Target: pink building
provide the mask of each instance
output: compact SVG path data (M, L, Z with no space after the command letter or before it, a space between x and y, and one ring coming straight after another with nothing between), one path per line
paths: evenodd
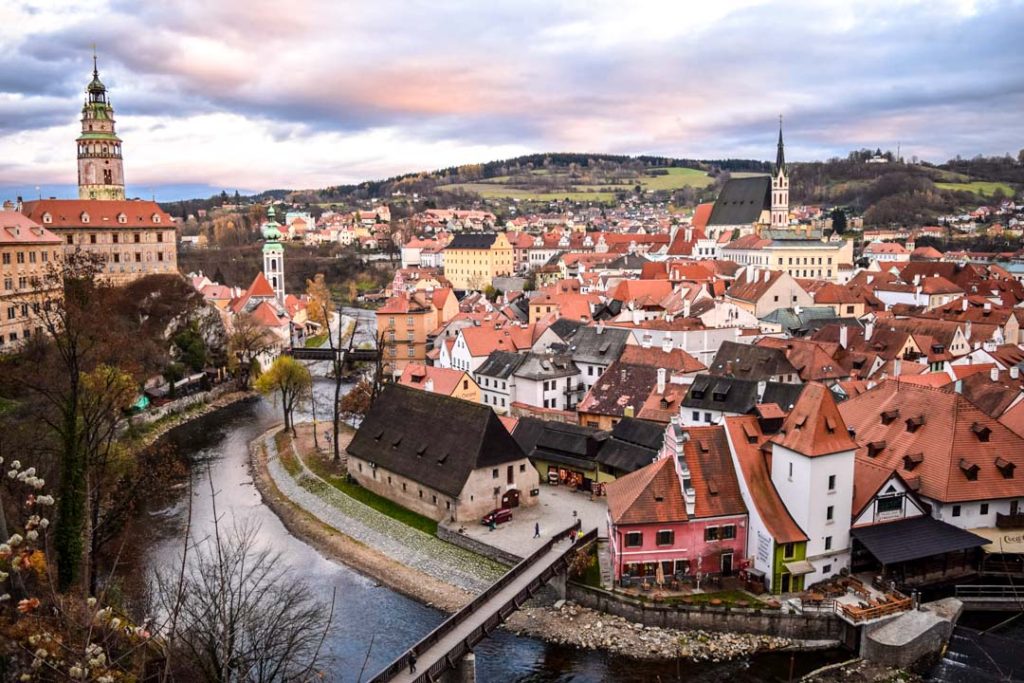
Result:
M615 580L625 575L654 577L660 564L665 575L707 573L730 575L745 565L747 511L741 497L724 430L721 426L696 427L684 430L674 423L669 426L662 457L650 465L607 484L609 542Z

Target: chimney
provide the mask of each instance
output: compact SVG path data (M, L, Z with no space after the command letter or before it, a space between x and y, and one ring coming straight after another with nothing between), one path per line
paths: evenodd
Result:
M688 242L692 242L693 236L693 232L692 228L687 228L685 232L685 241Z
M964 393L963 392L963 381L958 379L955 383L954 387L955 393L960 394Z
M434 392L434 383L432 378L427 378L424 384L424 391L429 392Z
M920 274L915 274L913 278L913 283L915 286L919 285L921 281L921 277Z
M683 317L686 318L690 317L691 309L691 304L688 299L684 299L683 304Z
M901 360L898 358L893 361L893 376L898 378L901 374Z
M865 326L864 337L865 341L869 341L873 335L874 327L874 322L868 321Z
M632 316L632 320L633 324L639 324L642 319L642 311L638 309L633 309L631 312Z
M969 304L968 300L965 296L962 300L962 305L961 303L962 311L967 311L969 306Z
M992 310L992 306L991 302L985 302L983 308L984 311L990 311Z
M765 270L764 273L764 282L767 283L770 281L771 275L771 271L769 270Z
M602 320L597 323L596 328L596 334L599 335L603 334L604 330L604 321Z
M767 386L767 382L763 380L759 380L757 384L757 402L759 403L763 402L764 395L766 391Z
M666 332L663 340L662 347L662 351L667 354L672 352L673 347L672 338L670 333Z
M844 349L848 347L848 327L845 325L841 325L839 331L839 345Z
M802 311L802 307L798 305L793 307L794 313L794 314L798 316L800 315Z
M1020 368L1015 365L1009 368L1009 375L1010 379L1018 380L1020 376Z
M999 378L999 371L998 367L994 367L990 369L990 380L993 382L998 382Z
M634 417L634 408L631 404L624 407L624 417L630 418Z
M665 393L666 381L666 368L659 368L657 372L657 392L660 396Z

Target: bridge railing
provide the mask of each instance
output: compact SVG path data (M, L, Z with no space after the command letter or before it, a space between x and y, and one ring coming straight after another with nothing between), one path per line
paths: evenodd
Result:
M955 597L963 599L977 599L981 600L992 599L1024 601L1024 588L1011 585L957 585L955 588Z
M502 590L550 551L554 545L581 529L581 522L576 524L556 534L533 553L512 568L498 580L461 609L453 614L430 633L397 658L386 668L371 679L369 683L384 683L408 668L410 654L414 653L418 657L479 610L481 606ZM526 587L489 617L465 639L461 641L443 657L433 662L415 681L431 681L445 671L455 667L460 659L491 631L503 622L512 613L517 610L520 604L542 586L568 562L564 553L555 564L547 569ZM582 546L596 539L598 533L596 528L585 534L577 542L577 546Z

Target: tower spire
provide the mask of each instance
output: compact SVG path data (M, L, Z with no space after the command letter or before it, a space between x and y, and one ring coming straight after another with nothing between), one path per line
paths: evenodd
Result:
M775 173L777 174L784 169L785 164L784 151L783 132L782 127L783 117L780 113L779 118L779 133L777 149L777 155Z
M94 79L98 79L98 69L96 48L96 44L94 43L92 44L93 54L93 58L94 66L93 75Z

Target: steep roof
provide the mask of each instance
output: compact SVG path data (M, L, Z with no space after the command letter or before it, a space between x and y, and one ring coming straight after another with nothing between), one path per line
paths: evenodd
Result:
M772 442L802 455L810 457L819 456L856 449L857 445L849 433L831 392L825 386L818 383L808 383L793 409L784 421L780 433L772 438Z
M175 227L173 219L156 202L136 199L130 200L93 200L46 199L24 202L22 211L26 216L48 228L82 227L132 229L162 227L172 231ZM82 214L88 214L88 223L83 223ZM48 223L44 218L47 214L51 218ZM118 219L123 216L123 223Z
M919 494L932 499L947 502L1008 498L1024 495L1024 477L1014 471L1024 467L1024 440L1003 424L986 414L962 395L949 391L889 379L863 394L845 401L839 408L848 425L854 428L859 445L857 461L869 461L898 472L909 482L919 482Z
M749 413L760 403L774 404L787 413L794 407L805 385L775 382L766 382L763 396L758 396L758 381L731 377L708 375L698 375L694 379L682 404L684 408L703 410L712 410L743 415Z
M709 369L709 374L729 376L755 380L766 379L780 375L798 375L797 371L787 358L783 350L756 346L729 341L725 341L720 345Z
M763 433L756 418L751 416L734 416L725 418L725 427L728 432L733 449L752 502L765 526L777 543L781 544L807 541L808 537L793 519L778 493L772 481L765 454L762 449L769 437Z
M653 346L646 348L642 346L627 344L623 349L620 359L622 363L630 365L643 366L654 368L662 368L680 373L690 373L697 372L707 369L702 363L682 349L674 348L667 352L660 347Z
M16 211L9 209L2 209L0 213L0 245L33 244L59 244L63 242L60 237L47 230L28 217Z
M477 249L486 250L492 247L497 238L497 233L471 233L461 232L456 234L450 243L445 247L447 250L464 249Z
M508 379L519 367L525 359L525 355L511 351L492 351L475 372L478 376L479 375L501 379Z
M415 363L410 363L405 368L399 380L400 384L421 390L426 390L428 381L432 382L434 392L450 396L456 390L466 374L464 371Z
M684 456L689 467L692 486L695 493L694 517L712 517L747 513L747 509L742 499L724 427L716 425L686 428L690 438L683 445Z
M714 204L707 222L708 226L753 224L758 221L763 210L770 208L770 198L771 178L767 176L756 176L744 178L731 178L726 182Z
M629 330L618 328L601 326L581 326L577 328L574 334L566 339L574 361L602 365L606 365L619 358L631 334ZM559 324L560 320L553 324L553 327Z
M347 449L350 454L454 497L461 493L470 474L475 469L496 466L524 458L522 450L492 410L481 404L417 390L400 384L391 384L384 389L367 414ZM439 420L443 420L444 428L438 429Z
M726 296L743 301L754 303L758 302L779 279L785 274L781 271L757 270L750 268L745 268L742 274L736 278L726 291Z
M608 500L609 515L613 524L636 524L682 522L687 521L686 505L682 493L680 483L671 458L662 458L651 464L606 484L605 488Z

